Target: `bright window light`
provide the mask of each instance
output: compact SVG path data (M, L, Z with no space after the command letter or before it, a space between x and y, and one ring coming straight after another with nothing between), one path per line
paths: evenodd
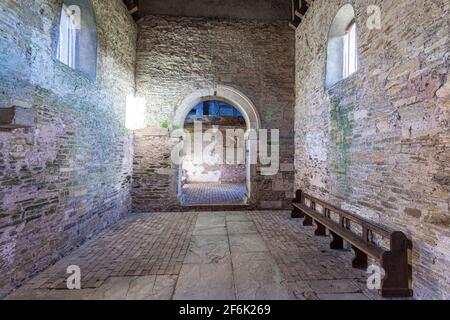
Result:
M60 21L59 30L59 39L57 56L58 60L70 67L75 69L76 65L76 60L77 32L77 27L74 18L69 9L66 5L63 5Z
M146 102L145 98L141 98L135 97L132 95L128 95L126 103L126 128L132 130L136 130L145 128L145 110Z
M343 65L343 77L345 78L349 76L357 71L357 66L358 62L357 59L356 26L354 22L348 29L344 37L344 51L343 60L344 58Z

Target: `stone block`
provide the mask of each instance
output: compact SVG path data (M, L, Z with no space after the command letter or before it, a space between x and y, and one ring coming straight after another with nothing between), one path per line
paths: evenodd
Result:
M15 106L8 108L0 108L0 128L7 129L27 128L32 127L34 124L35 126L36 118L35 112L31 109L24 108L22 107Z
M413 72L417 71L419 69L420 65L420 59L416 58L409 61L394 68L390 71L388 76L388 80L394 80L400 77L408 75Z

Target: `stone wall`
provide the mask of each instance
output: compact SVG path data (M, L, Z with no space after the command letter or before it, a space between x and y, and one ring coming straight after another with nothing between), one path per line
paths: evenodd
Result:
M294 83L294 35L285 21L267 22L258 21L196 18L182 18L149 16L139 22L139 32L136 81L138 97L145 97L147 102L146 124L150 131L172 121L176 110L182 100L193 92L201 88L213 88L218 85L226 85L237 89L250 98L258 110L263 128L270 129L280 129L282 172L275 176L265 177L261 176L256 168L253 176L252 205L256 207L288 207L293 194L293 147ZM170 172L173 176L162 178L158 172L154 175L147 171L145 178L138 173L144 168L157 168L160 161L160 155L148 154L139 160L134 175L133 202L139 205L140 210L149 210L166 209L167 203L176 200L173 187L177 182L177 169ZM143 140L139 131L136 135L135 150L152 150L153 146L159 153L162 147L155 146L161 138L157 136L153 140L149 135ZM147 191L143 192L142 183L152 180L159 181L155 186L146 182ZM164 159L161 168L169 166ZM170 150L166 150L163 154L170 154Z
M171 148L174 144L172 142L167 129L156 129L149 128L135 131L134 144L133 179L132 200L133 212L140 212L167 211L173 211L179 208L178 191L178 181L176 177L178 174L178 168L171 162Z
M444 0L424 1L408 0L392 1L351 1L356 10L359 42L359 69L357 73L338 83L328 91L324 90L327 36L332 20L340 7L349 1L339 0L316 0L296 33L296 105L295 109L296 149L296 186L381 224L404 231L412 239L414 248L412 255L413 273L413 288L417 298L450 298L450 216L449 212L450 166L449 108L450 104L449 53L449 2ZM382 13L382 30L370 30L366 27L367 7L374 4L379 5Z
M246 183L246 169L245 165L221 165L219 169L221 172L221 176L220 181L223 183L244 184Z
M135 24L120 0L107 1L93 0L97 17L98 51L97 80L91 81L53 59L56 49L57 27L62 1L30 0L2 0L0 4L0 107L20 106L32 110L36 116L36 122L31 128L0 132L0 298L34 274L44 269L88 239L125 216L131 207L130 195L132 162L132 137L125 127L125 103L127 94L134 94L135 53L137 32Z

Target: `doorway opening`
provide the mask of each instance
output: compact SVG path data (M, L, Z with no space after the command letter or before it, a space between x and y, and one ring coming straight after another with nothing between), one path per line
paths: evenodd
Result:
M190 110L184 121L184 129L192 136L201 133L201 148L192 147L191 151L183 160L180 171L181 177L180 199L183 205L187 206L210 205L245 205L248 199L246 151L245 133L247 129L246 120L238 109L228 102L215 99L201 101Z
M173 118L172 127L184 129L185 125L190 126L188 117L197 115L197 111L205 113L203 109L196 108L206 102L211 101L212 107L208 106L208 113L213 113L218 104L222 104L224 110L229 110L234 109L233 114L235 118L244 118L245 123L244 127L246 131L243 144L245 145L244 151L245 182L244 195L242 198L242 185L237 188L228 189L228 194L234 199L230 202L221 203L214 196L214 190L222 196L225 190L225 183L216 183L214 189L212 183L209 186L208 193L210 198L206 197L196 198L192 196L186 200L186 195L188 181L183 179L183 162L178 167L178 196L182 205L187 206L200 206L243 205L252 205L255 196L253 191L256 183L255 178L257 174L254 156L257 149L257 133L261 126L261 121L256 107L251 100L243 93L237 89L229 86L219 85L207 88L202 88L192 92L179 101L177 109ZM218 117L213 121L219 121L219 129L220 127L220 118L226 118L227 115ZM240 196L231 196L232 192L236 192ZM239 119L239 126L243 126L242 119ZM224 103L228 105L226 109ZM234 188L237 184L232 184Z

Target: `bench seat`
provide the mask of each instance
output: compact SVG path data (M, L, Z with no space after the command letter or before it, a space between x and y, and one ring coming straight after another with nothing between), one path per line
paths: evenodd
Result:
M352 246L355 256L352 262L352 266L359 269L368 270L368 258L369 256L380 262L384 278L382 278L380 290L383 297L411 297L414 293L409 287L409 281L412 270L408 263L408 249L412 248L411 242L402 231L395 231L338 208L324 201L298 190L293 201L293 205L294 209L292 213L292 218L304 218L303 226L312 226L314 221L318 227L315 231L315 235L320 236L327 236L326 230L328 229L333 239L329 247L336 250L344 249L344 240ZM376 234L384 239L389 240L389 250L376 244L373 237ZM351 230L351 224L355 224L359 226L361 230L361 234L356 233ZM330 217L332 213L339 215L339 224ZM322 208L322 213L315 209L318 203ZM307 205L306 200L310 203Z

